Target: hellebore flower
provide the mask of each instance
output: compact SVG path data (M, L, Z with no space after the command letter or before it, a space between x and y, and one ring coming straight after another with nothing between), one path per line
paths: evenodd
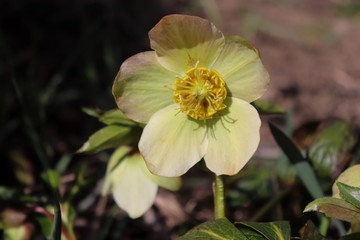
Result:
M262 63L257 50L246 40L237 35L225 36L209 21L195 16L179 15L170 15L164 17L149 33L151 47L154 51L142 52L131 57L122 64L113 86L113 94L119 108L130 118L138 122L147 123L142 134L139 144L139 149L146 162L147 166L152 173L164 176L180 176L203 158L208 168L218 175L234 175L243 167L255 152L259 143L259 129L261 124L259 116L256 110L250 103L263 95L269 86L269 75Z
M172 190L178 190L181 185L181 179L178 177L166 177L156 176L150 173L146 166L143 157L138 153L134 153L130 147L123 146L116 149L110 159L107 168L104 185L103 184L102 194L105 195L112 193L115 201L117 205L128 213L131 218L136 218L142 215L151 207L154 202L158 187L159 186Z

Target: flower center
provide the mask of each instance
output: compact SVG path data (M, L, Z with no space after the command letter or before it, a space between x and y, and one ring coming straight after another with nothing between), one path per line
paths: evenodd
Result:
M199 68L195 67L187 71L182 79L177 78L174 85L174 90L173 99L175 103L180 103L181 111L196 119L203 120L212 118L216 112L227 107L223 102L226 97L227 93L224 80L222 78L215 70L209 70L206 68Z

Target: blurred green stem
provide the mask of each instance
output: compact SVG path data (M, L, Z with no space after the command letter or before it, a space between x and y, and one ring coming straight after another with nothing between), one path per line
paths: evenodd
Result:
M213 184L214 200L215 219L217 219L225 217L225 206L224 191L224 187L223 176L219 176L215 174L215 180Z
M329 220L326 216L322 215L320 217L320 223L319 230L322 235L325 236L327 235L327 233L329 225Z

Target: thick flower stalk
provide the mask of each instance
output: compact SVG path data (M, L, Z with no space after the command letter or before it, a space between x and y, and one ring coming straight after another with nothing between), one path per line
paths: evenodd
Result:
M159 186L172 190L178 190L181 185L181 178L177 177L166 177L156 176L150 173L146 166L143 158L139 153L133 152L132 148L126 146L122 146L115 150L110 159L107 168L104 185L103 184L102 194L105 195L112 193L115 201L119 207L126 211L131 218L136 218L141 216L153 205L156 195Z
M154 51L142 52L127 59L121 66L113 86L113 94L118 106L129 118L146 124L139 143L139 149L146 162L147 166L152 173L164 176L179 176L183 174L204 157L207 167L217 175L234 175L245 165L257 149L259 142L259 130L261 123L258 113L250 103L263 95L269 86L269 75L262 63L257 50L247 41L238 35L225 36L209 21L195 16L179 15L170 15L163 18L149 33L151 47Z

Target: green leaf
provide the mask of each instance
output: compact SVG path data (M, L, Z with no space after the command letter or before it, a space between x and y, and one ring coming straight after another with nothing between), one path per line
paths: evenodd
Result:
M261 234L265 239L272 240L289 240L290 238L290 226L288 222L284 221L280 221L276 222L263 223L251 222L239 222L235 223L240 229L242 232L244 228L249 228Z
M243 227L238 230L243 233L247 238L247 239L254 240L267 240L267 238L260 233L253 229L248 227Z
M324 194L312 168L308 162L302 161L304 162L296 163L294 166L297 172L297 173L305 186L311 195L314 199L319 198L324 196Z
M259 113L260 114L283 114L286 112L284 108L279 105L265 100L260 100L260 99L255 101L251 104L255 107Z
M337 170L337 167L339 164L347 155L356 143L355 131L355 127L347 122L342 120L336 120L317 134L314 139L310 146L309 151L310 158L313 164L313 168L318 172L320 176L325 177L330 177L333 171Z
M54 218L53 225L51 231L51 235L50 240L60 240L61 238L62 222L60 206L59 201L58 202L59 197L56 195L55 200L56 198L56 201L54 205ZM58 193L54 193L56 194Z
M19 226L14 228L8 228L4 230L3 237L6 240L13 240L26 239L30 239L32 229L24 225Z
M302 155L299 150L289 138L279 129L275 126L269 122L269 126L272 134L275 140L279 146L283 151L285 154L293 164L304 161L306 161Z
M72 157L72 155L68 153L66 153L59 159L58 163L57 163L55 168L60 174L64 172L71 161Z
M96 153L105 149L117 147L120 145L125 143L124 141L124 137L130 132L131 128L123 126L117 125L110 125L103 128L91 135L87 142L85 142L81 148L76 152L79 153Z
M83 107L82 110L82 111L90 116L97 118L98 118L102 115L101 114L99 110L96 110L92 108L87 107Z
M343 172L341 173L337 179L337 181L338 181L345 184L356 187L360 187L360 164L356 164L348 168ZM337 197L340 198L339 194L339 190L336 184L337 183L334 183L332 189L333 193L333 197Z
M42 178L46 181L48 180L49 184L51 185L52 189L59 189L60 183L60 175L58 171L50 169L47 170L47 171L42 174Z
M343 198L343 199L357 207L360 211L360 188L348 185L337 181L336 184L338 187L340 194L341 198Z
M322 236L314 224L311 220L308 220L304 227L300 232L301 240L326 240L325 237Z
M40 229L43 235L48 238L51 234L52 224L53 226L53 221L48 217L44 215L39 215L35 217L35 218L39 224L40 225Z
M359 224L360 222L360 209L357 208L353 205L345 201L346 200L330 197L323 197L325 198L320 198L313 201L307 205L304 211L304 212L317 211L324 213L325 215L329 217L334 218L353 223Z
M125 116L121 111L117 109L113 109L106 112L99 117L99 121L100 121L108 125L117 124L131 126L135 126L138 124Z
M178 239L180 240L248 240L249 238L239 231L230 221L225 218L221 218L215 220L206 222L199 225L195 227L188 232L183 236Z
M299 150L294 144L283 132L269 122L270 129L277 143L291 162L293 163L297 173L300 178L307 189L314 199L324 196L323 192L310 165L302 155Z

